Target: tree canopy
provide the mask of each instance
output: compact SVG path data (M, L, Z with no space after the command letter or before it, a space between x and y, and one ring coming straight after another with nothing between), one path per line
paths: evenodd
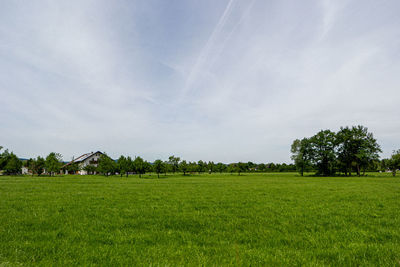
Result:
M309 166L313 166L317 170L316 174L326 176L332 175L339 170L346 175L351 175L352 170L356 172L359 177L362 169L365 174L365 169L379 159L379 152L382 152L379 145L376 140L366 127L362 126L354 126L352 127L341 127L337 133L327 130L322 130L310 138L295 139L291 147L292 159L301 175L303 175L304 169Z

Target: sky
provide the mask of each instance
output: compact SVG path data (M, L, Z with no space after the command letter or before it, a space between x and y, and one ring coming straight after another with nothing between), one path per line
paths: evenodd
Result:
M400 0L315 0L311 1L279 0L145 0L80 0L58 1L49 0L27 1L0 0L0 145L24 158L44 156L53 151L60 153L66 161L85 153L100 150L115 158L121 155L140 156L147 160L167 159L171 154L192 161L202 160L220 162L290 162L290 146L294 139L311 136L322 129L338 130L342 126L363 125L372 132L383 150L382 157L388 157L394 149L400 149Z

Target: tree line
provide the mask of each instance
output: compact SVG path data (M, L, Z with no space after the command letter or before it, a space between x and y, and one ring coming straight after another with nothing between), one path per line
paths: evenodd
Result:
M0 155L0 168L5 174L10 175L20 174L23 166L28 168L33 173L39 175L43 174L45 170L50 175L54 175L59 172L63 165L61 154L53 152L49 153L47 157L43 158L39 156L35 159L31 159L24 161L20 160L13 152L9 152L6 148ZM4 148L0 145L0 151Z
M350 175L354 173L359 176L367 171L385 171L390 170L394 177L400 166L400 150L394 151L390 158L379 160L380 147L376 140L366 127L360 126L342 127L337 133L330 130L322 130L312 137L294 140L291 148L293 164L287 164L240 162L227 164L219 162L208 161L187 161L175 156L171 156L165 161L158 159L151 163L140 157L120 156L116 161L105 153L98 159L97 166L90 164L84 167L77 163L65 164L60 153L51 152L45 157L39 157L22 161L12 152L5 150L0 154L0 171L7 175L20 174L22 166L26 167L32 175L40 175L44 174L53 175L67 171L72 174L84 169L89 174L99 173L106 176L113 175L127 176L131 174L136 174L140 177L146 173L156 173L158 177L163 174L180 172L184 175L198 173L235 173L239 174L249 172L293 172L297 171L302 175L306 172L313 172L317 175L328 176L338 174ZM4 149L0 145L0 152Z
M198 173L198 174L207 173L236 173L239 175L246 172L296 172L296 167L294 164L278 163L265 163L241 162L226 164L221 162L215 163L212 161L187 161L175 156L171 156L166 160L157 159L153 162L148 162L139 156L134 158L122 155L115 161L105 153L98 159L97 166L90 164L83 167L78 163L65 164L60 153L52 152L45 157L38 156L37 158L32 158L22 161L12 152L6 150L0 153L0 170L9 175L20 174L23 166L27 168L31 174L40 176L44 174L53 175L63 172L74 173L83 170L90 174L99 173L107 176L117 174L121 176L125 175L136 174L140 177L146 173L152 172L158 175L163 174L180 172L184 175Z
M349 127L341 127L337 133L330 130L322 130L309 138L297 139L293 141L291 148L292 157L297 169L302 176L305 171L314 170L316 175L329 176L337 174L343 174L350 177L354 173L358 176L365 175L366 170L391 170L394 177L398 168L400 168L400 150L394 151L390 159L379 160L379 154L382 150L371 132L365 127L360 125Z
M151 163L142 159L141 157L135 157L133 160L131 157L122 155L116 160L111 159L105 152L98 160L98 166L96 167L88 165L82 169L90 173L100 173L107 176L117 174L121 176L127 176L130 174L138 174L140 178L142 174L151 172L156 173L158 177L162 174L181 172L184 175L198 173L198 174L207 173L236 173L239 175L244 172L285 172L296 171L296 168L294 164L277 164L271 163L265 164L263 163L259 164L251 162L243 163L242 162L227 164L219 162L220 163L215 163L212 161L204 161L200 160L196 162L183 160L179 157L171 156L165 161L158 159ZM68 171L75 172L79 170L79 164L70 164Z

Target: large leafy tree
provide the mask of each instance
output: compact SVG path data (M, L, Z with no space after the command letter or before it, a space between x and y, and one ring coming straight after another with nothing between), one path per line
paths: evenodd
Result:
M346 127L341 127L340 131L337 134L338 160L340 164L346 175L348 172L351 176L351 170L353 165L355 166L358 177L361 173L361 169L363 169L364 173L366 168L379 158L379 152L382 152L379 145L374 137L372 133L368 132L368 128L358 125L360 126L353 126L352 128Z
M310 139L304 138L300 140L298 139L294 140L294 141L291 147L291 151L293 155L291 157L295 164L297 169L301 175L302 177L304 173L304 172L307 167L311 166L312 151Z
M48 173L52 176L56 173L59 172L62 166L62 158L61 154L53 152L52 152L46 157L45 164L45 168Z
M104 175L108 177L109 175L114 173L116 169L116 164L114 160L104 153L104 154L101 155L98 161L98 171Z
M326 176L334 174L334 170L336 158L335 148L336 144L336 137L335 133L329 130L322 130L310 138L310 148L311 150L310 155L310 159L316 166L318 171L317 174L321 175Z

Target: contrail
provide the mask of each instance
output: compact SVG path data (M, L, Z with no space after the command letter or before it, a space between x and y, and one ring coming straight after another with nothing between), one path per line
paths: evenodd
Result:
M227 20L232 10L233 2L236 0L230 0L225 9L217 24L209 38L206 44L203 48L196 62L189 75L184 88L183 91L183 96L189 90L193 83L197 78L199 72L203 66L206 60L209 53L210 49L213 45L217 36L219 35Z
M222 51L226 45L227 42L229 41L233 34L238 28L242 23L248 16L256 0L252 0L252 1L243 14L239 20L235 25L223 42L215 56L214 56L212 61L209 66L213 66L215 62L218 58L222 52Z

